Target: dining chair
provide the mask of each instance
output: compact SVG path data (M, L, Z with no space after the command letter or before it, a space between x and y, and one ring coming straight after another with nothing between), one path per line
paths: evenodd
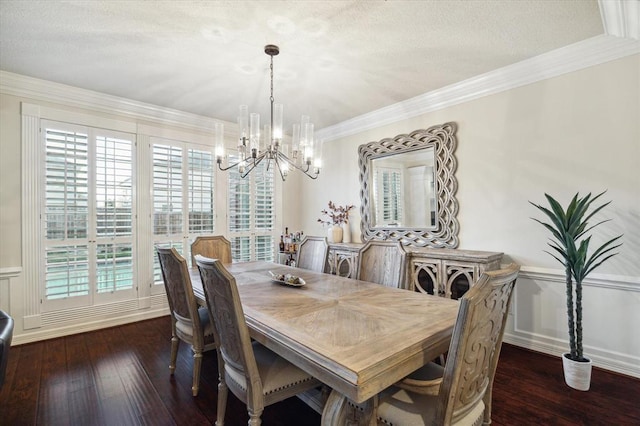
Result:
M472 425L489 424L491 420L492 387L500 352L511 297L520 266L513 263L501 270L484 272L477 283L460 299L460 305L445 367L430 363L379 394L376 415L379 422L390 425Z
M329 248L328 242L326 237L308 236L299 244L296 265L297 267L318 272L325 272Z
M406 273L406 261L407 255L405 250L400 242L393 242L370 240L359 250L358 257L358 263L356 275L356 279L375 283L396 288L406 288L407 284L403 281Z
M224 422L227 396L229 388L236 397L246 404L250 418L249 425L260 425L263 408L320 385L319 381L260 344L251 341L235 279L217 259L209 259L197 254L196 261L200 274L207 305L214 322L220 344L220 352L222 356L224 373L219 375L220 381L218 389L217 426L222 426Z
M191 266L196 268L195 257L198 254L208 258L213 258L220 259L222 263L231 263L232 259L231 242L221 235L217 235L213 236L198 236L193 242L190 247L191 253Z
M193 291L186 260L173 248L156 248L158 255L167 296L170 308L172 330L170 364L169 368L172 375L175 371L179 342L183 341L191 345L193 353L193 375L192 390L193 396L197 396L199 389L199 381L203 352L214 349L218 347L210 317L207 309L198 307Z

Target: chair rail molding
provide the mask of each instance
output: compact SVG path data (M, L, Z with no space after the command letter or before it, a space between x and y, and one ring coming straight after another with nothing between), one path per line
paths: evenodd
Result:
M596 287L620 290L634 292L640 292L640 277L634 277L605 274L592 274L583 281L583 286L590 287ZM565 276L564 271L553 269L534 267L529 266L521 268L520 277L529 278L535 280L540 280L565 284Z
M0 268L0 280L8 280L8 279L16 277L20 275L22 271L22 267L2 267L4 268Z

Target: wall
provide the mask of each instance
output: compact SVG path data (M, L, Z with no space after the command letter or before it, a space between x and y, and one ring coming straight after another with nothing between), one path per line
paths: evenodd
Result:
M360 204L357 148L361 144L450 121L458 124L457 170L460 231L460 248L505 252L505 262L514 261L522 265L523 272L518 283L506 341L545 352L559 354L567 349L565 301L562 267L545 252L548 232L529 218L540 217L528 201L544 204L544 193L548 192L566 204L574 193L608 191L604 197L613 202L600 217L613 219L597 229L594 243L603 242L608 237L624 234L621 253L591 275L584 290L584 350L600 366L640 377L640 340L636 337L640 322L640 143L640 55L634 55L450 107L325 143L325 169L317 182L303 182L302 227L317 235L326 232L314 222L329 199L339 204ZM360 239L359 211L351 216L355 241Z

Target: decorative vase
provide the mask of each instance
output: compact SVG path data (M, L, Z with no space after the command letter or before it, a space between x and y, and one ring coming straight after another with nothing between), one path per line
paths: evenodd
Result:
M569 353L564 353L562 356L564 375L566 384L572 388L582 391L588 391L590 387L590 383L592 367L592 361L589 359L585 362L574 361L568 358Z
M343 222L341 226L343 231L342 238L342 242L345 243L350 243L351 241L351 233L350 229L349 224L348 222Z
M331 243L338 243L342 242L343 234L343 230L341 226L337 225L334 225L328 228L328 242Z

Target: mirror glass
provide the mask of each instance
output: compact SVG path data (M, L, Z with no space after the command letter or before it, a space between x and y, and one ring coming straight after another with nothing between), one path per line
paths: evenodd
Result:
M386 240L399 241L405 245L451 248L457 248L459 225L457 219L458 204L456 199L457 181L454 175L457 165L454 153L457 143L455 135L456 125L451 122L404 134L359 146L361 213L361 233L363 241L376 240Z
M380 157L371 160L371 191L373 227L381 227L435 228L436 223L436 211L437 207L434 183L434 149L430 147L414 151Z

